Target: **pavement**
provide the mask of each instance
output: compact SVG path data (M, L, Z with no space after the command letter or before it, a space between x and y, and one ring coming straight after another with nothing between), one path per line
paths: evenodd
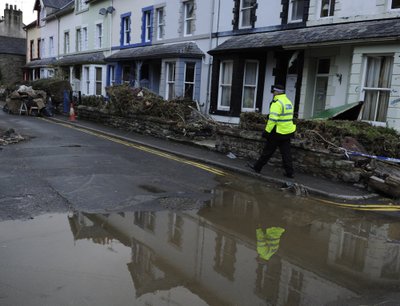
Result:
M359 186L348 184L310 175L305 173L295 173L294 179L290 179L283 176L283 169L279 167L275 167L267 165L263 168L260 174L256 173L245 164L250 160L239 158L235 158L230 154L225 155L219 152L215 151L215 141L211 140L199 141L180 141L157 138L155 137L117 129L93 122L80 119L74 121L70 121L68 116L62 115L58 115L45 118L60 123L66 123L78 127L133 143L138 144L188 159L221 168L227 171L252 177L275 185L279 188L291 188L299 195L311 194L319 197L335 199L344 202L352 202L368 204L372 200L376 205L377 201L383 201L382 197Z

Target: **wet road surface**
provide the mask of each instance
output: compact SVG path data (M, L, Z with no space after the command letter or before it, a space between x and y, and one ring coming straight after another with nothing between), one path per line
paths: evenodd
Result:
M361 305L399 305L400 251L400 226L397 218L322 206L314 199L296 197L283 191L272 190L252 180L218 178L218 186L208 192L213 196L198 209L179 210L171 209L138 210L100 214L75 211L42 215L30 220L4 221L0 223L0 275L0 300L2 305ZM256 229L283 228L282 235L266 242L266 251L271 252L269 258L263 258L256 236Z
M400 227L398 217L330 206L317 199L297 196L290 192L271 188L259 180L227 172L166 154L31 118L13 117L16 130L31 137L29 141L4 148L1 152L0 185L0 305L9 305L263 305L400 305ZM256 230L264 236L256 238Z

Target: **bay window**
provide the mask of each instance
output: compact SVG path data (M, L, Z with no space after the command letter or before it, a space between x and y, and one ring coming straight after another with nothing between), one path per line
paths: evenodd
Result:
M166 96L167 100L171 100L171 99L175 98L175 66L176 66L175 62L168 62L170 63L166 63Z
M225 110L229 110L230 108L231 95L232 83L233 65L233 61L223 61L220 65L219 89L218 94L218 109Z
M259 65L258 61L248 60L245 64L243 83L242 100L242 111L255 111L256 95L257 89L258 69Z
M364 70L364 80L362 90L362 100L364 100L362 115L362 120L377 122L386 122L387 113L391 88L391 78L393 66L393 56L366 56Z
M195 63L186 63L185 65L185 69L184 88L184 97L189 99L193 99L194 97L195 74Z
M303 20L304 8L304 0L289 0L289 14L288 21L291 22L301 21Z

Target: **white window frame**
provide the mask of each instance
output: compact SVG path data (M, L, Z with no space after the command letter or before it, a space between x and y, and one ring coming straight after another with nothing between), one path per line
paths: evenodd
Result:
M389 7L388 5L389 9L389 10L396 11L400 9L400 3L398 8L392 8L393 4L393 0L389 0Z
M98 48L102 48L103 44L103 23L97 23L96 26L96 47Z
M259 61L255 60L247 60L245 61L244 70L243 80L242 93L242 100L241 107L243 112L255 111L256 107L257 87L259 71ZM246 75L247 63L256 63L257 65L256 75L255 80L255 84L245 84L246 80L245 77ZM248 108L244 107L244 101L245 95L244 95L246 87L247 88L254 88L253 104L253 108Z
M78 52L82 51L82 33L81 28L76 28L75 34L76 38L76 42L75 51Z
M87 5L86 0L76 0L76 5L75 5L77 13L78 12L80 12L87 9L88 7L88 3Z
M123 40L123 45L129 45L131 40L131 20L130 22L131 16L125 16L127 17L123 17L123 36L124 42Z
M68 54L70 51L70 33L71 32L67 31L65 32L64 33L64 54Z
M335 2L335 0L328 0L328 15L326 16L322 16L322 12L323 4L322 2L325 0L319 0L318 11L318 18L322 18L320 19L332 17L334 16L334 12L331 16L330 14L331 12L331 8L332 2Z
M166 82L166 99L168 100L172 99L176 97L175 89L176 75L176 62L166 62L165 66L166 68L166 72L165 76ZM171 84L174 89L174 91L170 98L170 88ZM170 79L170 76L171 68L173 68L173 79Z
M109 67L110 79L110 84L112 87L115 83L115 72L116 70L114 65L110 65Z
M194 6L195 4L193 0L188 0L183 3L184 15L184 36L192 36L194 31L194 20L195 22L194 13ZM192 5L193 7L193 14L190 16L188 16L188 11L189 5ZM190 27L188 26L190 23Z
M222 83L222 81L224 73L224 65L228 64L232 65L232 73L233 75L233 60L223 60L225 61L221 61L220 66L219 81L218 100L218 110L230 110L231 105L229 102L229 106L223 105L221 103L222 95L222 91L223 87L230 87L230 94L232 94L232 84L233 76L232 74L231 77L231 83Z
M195 88L196 70L196 63L194 62L185 62L184 79L184 94L182 95L186 95L185 94L186 85L191 85L193 89L192 96L193 97L190 97L193 101L195 93ZM194 70L193 81L187 81L186 77L187 73L187 69L188 65L192 65L194 66Z
M253 7L254 6L250 4L250 6L246 7L242 6L244 5L244 1L242 0L240 0L240 9L239 20L240 28L248 28L252 27L251 18L251 11ZM250 14L249 19L249 24L247 25L243 25L244 15L244 14L248 12L249 10Z
M157 27L157 38L158 40L162 40L164 38L165 32L165 24L164 11L164 7L161 7L156 9Z
M40 58L44 58L46 57L45 54L46 56L45 51L46 49L45 40L43 37L40 41Z
M378 97L377 97L379 100L379 92L391 92L391 87L386 88L376 87L366 87L365 84L367 76L368 60L368 58L379 57L394 57L394 53L388 54L373 54L369 53L363 55L363 71L361 85L360 97L360 101L365 101L366 91L377 91L378 93ZM374 117L375 115L375 120L363 120L363 121L369 122L375 125L380 126L386 126L387 117L387 113L384 123L383 121L377 121L376 119L378 111L377 110L379 105L376 102ZM391 67L392 72L393 74L394 63L393 61ZM360 116L361 120L363 115L363 114L361 111ZM392 73L390 83L391 85L392 77Z
M293 5L298 5L299 1L302 1L304 6L304 1L302 0L289 0L288 13L288 23L297 22L302 21L302 19L293 19L292 13L293 9Z
M85 85L85 90L87 95L90 95L90 66L84 66L83 69L84 73Z
M55 37L51 36L49 38L49 57L52 57L54 54L54 38Z
M150 42L151 40L151 26L152 28L151 15L152 15L150 10L148 10L143 12L144 22L143 27L144 25L144 41L146 42Z
M97 95L102 95L103 89L103 67L97 66L96 66L94 68L94 94ZM101 73L100 76L100 80L97 79L97 72L99 68ZM97 85L100 84L100 94L97 93Z
M87 50L88 48L88 29L86 26L81 28L82 42L82 50Z

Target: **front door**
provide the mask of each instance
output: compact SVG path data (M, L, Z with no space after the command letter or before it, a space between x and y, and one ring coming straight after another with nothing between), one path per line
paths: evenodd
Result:
M314 92L313 107L313 116L320 113L325 110L328 84L329 79L330 59L319 59L317 65L317 71L316 75Z

